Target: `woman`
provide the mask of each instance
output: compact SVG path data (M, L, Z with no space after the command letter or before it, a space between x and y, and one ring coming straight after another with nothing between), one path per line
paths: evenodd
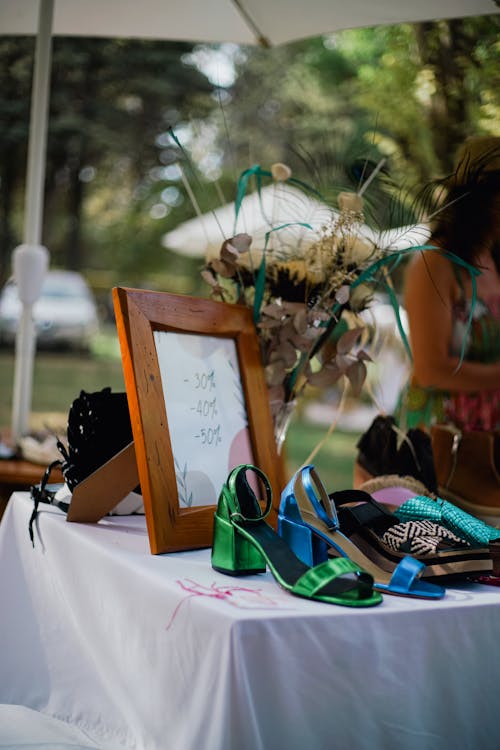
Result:
M402 400L402 420L409 427L431 427L436 470L442 493L477 515L494 515L500 522L500 479L495 461L495 451L499 454L500 402L500 137L475 137L467 140L460 151L456 171L446 182L446 197L436 216L429 245L435 248L417 253L408 266L405 287L405 305L408 315L413 366L410 385ZM480 272L476 277L477 296L474 300L471 267Z

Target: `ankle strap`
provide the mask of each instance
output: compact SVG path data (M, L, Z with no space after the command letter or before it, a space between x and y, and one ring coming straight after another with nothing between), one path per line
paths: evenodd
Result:
M343 490L329 494L332 504L337 507L341 531L349 537L361 527L367 527L379 534L383 534L388 529L398 523L398 519L388 511L367 492L360 490Z
M250 464L244 464L236 467L230 474L227 483L229 490L236 502L237 509L230 513L231 519L238 519L245 522L258 522L264 520L271 510L272 504L272 490L267 476L258 468ZM263 513L260 512L260 505L256 496L247 479L247 472L250 471L257 475L263 483L266 494L266 505ZM250 511L256 511L258 507L260 513L249 515L246 514Z
M329 496L313 465L308 465L298 472L294 484L294 494L300 507L301 504L300 499L305 497L313 508L316 514L329 529L339 529L339 524L336 509Z

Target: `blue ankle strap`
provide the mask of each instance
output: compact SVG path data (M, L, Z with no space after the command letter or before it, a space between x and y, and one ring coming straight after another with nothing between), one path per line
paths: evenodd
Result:
M312 465L304 466L296 476L295 482L301 481L308 498L312 505L316 514L329 529L335 530L339 529L339 525L337 513L335 505L330 499L317 473ZM331 516L327 513L323 503L319 500L315 490L315 486L324 497L325 502L329 503L331 510Z

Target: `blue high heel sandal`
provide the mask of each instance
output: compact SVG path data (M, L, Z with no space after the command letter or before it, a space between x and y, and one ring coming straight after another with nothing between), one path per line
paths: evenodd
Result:
M421 562L409 556L404 557L391 573L386 571L340 532L336 509L313 466L306 466L299 470L290 481L282 493L278 521L278 532L300 559L308 565L316 565L328 559L329 547L335 557L347 557L373 576L374 580L374 588L384 593L414 598L441 599L445 594L445 588L419 579L426 566Z

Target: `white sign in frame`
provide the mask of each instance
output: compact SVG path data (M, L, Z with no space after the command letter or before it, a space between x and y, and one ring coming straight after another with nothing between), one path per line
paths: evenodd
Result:
M254 463L244 396L241 383L236 346L233 339L165 331L153 331L167 414L169 418L170 432L180 507L216 504L222 486L232 468L243 463Z

